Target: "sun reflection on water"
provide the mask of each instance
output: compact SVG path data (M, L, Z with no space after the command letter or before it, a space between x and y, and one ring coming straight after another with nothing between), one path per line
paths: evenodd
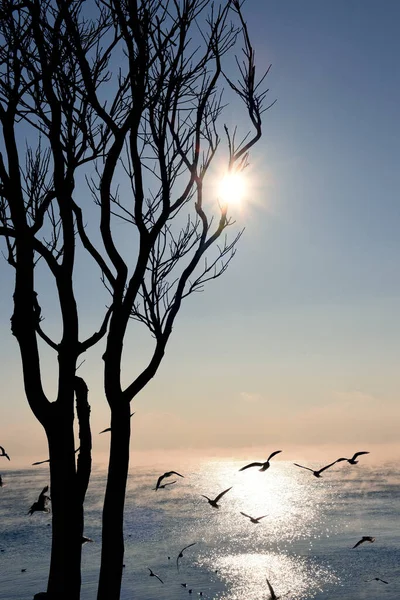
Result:
M219 576L227 584L227 589L216 596L222 600L258 600L270 598L266 581L267 577L278 597L286 597L292 600L299 600L305 597L312 598L322 589L322 584L335 582L337 578L327 569L317 565L304 558L270 552L263 554L246 553L220 556L216 553L210 558L204 560L201 565L215 568Z
M335 574L326 566L322 566L312 559L313 544L322 537L326 539L333 531L332 521L328 518L333 502L331 483L298 472L290 463L278 462L265 472L260 472L255 468L240 473L238 462L215 462L204 466L193 480L193 491L198 500L193 500L197 518L190 530L194 540L201 536L209 550L198 560L199 566L218 570L218 575L226 585L226 590L214 596L225 600L266 599L270 597L265 578L270 580L278 596L283 595L292 600L311 598L328 583L333 584L339 581ZM213 498L219 493L232 485L231 489L220 501L220 510L213 509L199 496L204 493ZM241 511L255 518L266 515L259 523L255 524L241 514ZM302 557L295 552L300 549Z

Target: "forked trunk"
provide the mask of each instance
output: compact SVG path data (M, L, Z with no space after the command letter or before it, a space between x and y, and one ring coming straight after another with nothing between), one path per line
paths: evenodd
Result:
M100 575L97 600L119 600L120 596L123 567L124 549L123 527L125 495L129 464L130 421L129 414L129 404L118 408L118 415L115 410L111 421L111 443L106 491L103 508L102 533L102 549Z

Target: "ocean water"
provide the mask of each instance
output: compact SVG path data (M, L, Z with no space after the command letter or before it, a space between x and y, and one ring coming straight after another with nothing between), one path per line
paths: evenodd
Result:
M378 468L369 467L365 460L354 466L342 462L325 472L320 479L286 461L273 459L270 469L262 473L255 469L238 472L247 461L208 460L171 464L168 469L180 472L185 478L171 477L163 482L177 481L164 489L154 491L157 478L166 469L132 466L129 477L125 521L125 564L121 600L176 600L201 596L210 600L268 600L270 596L266 582L267 577L278 596L292 600L398 600L400 595L400 469L395 465L386 464ZM3 472L4 487L0 489L0 598L6 600L31 600L36 592L45 591L50 552L51 515L39 512L30 517L26 513L48 480L48 466ZM100 556L101 508L106 472L99 468L94 470L87 497L85 535L95 540L83 546L82 579L82 600L95 600ZM233 486L221 500L219 510L212 508L201 494L214 498L218 493ZM364 535L374 536L376 541L351 548ZM257 524L251 523L241 512L257 517L267 515ZM177 571L176 558L183 547L195 543L182 554ZM148 575L150 567L164 582Z

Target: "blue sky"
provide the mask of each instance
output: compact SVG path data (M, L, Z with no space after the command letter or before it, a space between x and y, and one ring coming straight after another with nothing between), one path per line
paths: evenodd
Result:
M360 449L353 444L396 445L400 423L398 358L400 354L399 294L400 218L399 188L400 126L399 114L400 72L398 68L400 5L397 1L343 0L333 2L285 0L247 0L245 11L260 70L272 63L268 83L270 99L278 101L264 116L264 135L250 156L248 201L235 214L239 227L247 227L227 274L207 286L204 293L186 300L158 375L134 403L136 411L133 447L138 450L170 448L232 448L275 445L290 446L338 444L349 452ZM4 260L0 265L2 288L0 296L0 443L17 456L46 451L45 437L27 405L22 392L17 344L9 330L12 273ZM92 394L92 421L96 432L110 422L102 388L100 349L81 367ZM141 330L126 343L126 368L140 364L142 349L147 343ZM223 121L245 127L242 113L234 104ZM81 299L89 328L93 298L84 291ZM95 452L106 452L108 439L95 439ZM52 316L47 316L47 326L56 327Z

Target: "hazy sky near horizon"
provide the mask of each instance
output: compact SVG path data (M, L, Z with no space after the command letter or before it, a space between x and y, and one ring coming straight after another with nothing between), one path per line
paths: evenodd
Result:
M394 0L338 0L332 3L315 0L246 0L245 12L260 71L273 64L268 80L269 98L278 102L264 115L263 137L250 156L248 199L235 214L239 227L246 227L233 262L224 276L206 286L205 291L187 299L177 319L165 358L156 377L134 401L132 448L137 450L265 446L267 453L276 446L342 444L345 451L368 450L367 444L398 444L400 421L399 384L400 329L399 308L400 293L399 178L400 140L399 3ZM44 432L33 416L24 397L18 347L10 331L13 273L4 259L0 263L0 443L14 456L47 452ZM107 451L108 437L96 433L109 424L109 411L102 389L101 348L89 354L80 371L90 389L95 454ZM127 366L137 369L148 346L143 330L134 330L126 344ZM86 290L81 292L87 329L99 327L91 317L91 306L97 299ZM244 118L235 104L220 121L232 125ZM48 386L52 386L50 361L46 352L43 360ZM56 328L50 311L43 325ZM81 271L82 281L91 275Z

